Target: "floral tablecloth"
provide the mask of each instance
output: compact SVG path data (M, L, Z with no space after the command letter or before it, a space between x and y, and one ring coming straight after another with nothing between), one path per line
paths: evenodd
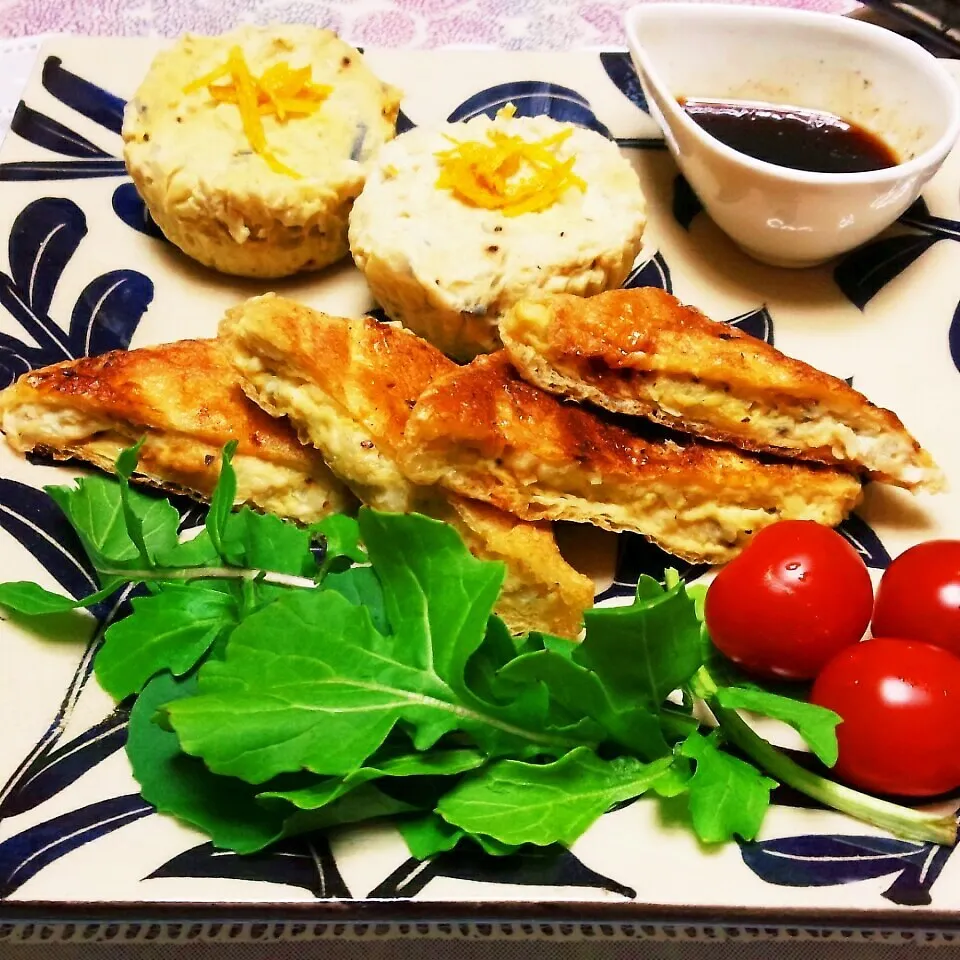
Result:
M372 46L433 47L460 44L493 46L505 49L558 49L623 43L622 22L624 11L639 0L109 0L0 0L0 37L10 38L53 32L134 36L149 35L173 36L186 31L217 33L238 23L305 22L333 28L351 42ZM786 6L843 13L859 6L854 0L750 0L761 5Z

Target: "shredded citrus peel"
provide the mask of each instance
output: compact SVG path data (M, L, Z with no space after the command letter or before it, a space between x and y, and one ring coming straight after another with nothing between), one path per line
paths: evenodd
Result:
M280 123L286 123L290 118L311 115L319 108L332 91L332 87L312 83L312 66L293 69L285 62L279 62L271 66L258 78L252 74L239 46L233 46L230 51L226 63L191 82L183 89L186 94L194 93L206 87L215 102L236 105L239 110L245 136L256 153L262 157L275 172L299 179L301 175L280 161L268 147L261 117L265 115L274 115ZM229 79L228 83L219 83L225 79Z
M441 189L448 189L462 202L474 207L499 210L507 216L516 216L549 208L570 188L586 191L586 183L573 172L576 157L560 160L556 149L572 135L572 129L566 129L551 136L532 141L489 128L485 140L459 141L444 135L454 145L451 149L436 153L441 172L435 185ZM511 118L516 114L513 105L509 104L497 113L497 118Z

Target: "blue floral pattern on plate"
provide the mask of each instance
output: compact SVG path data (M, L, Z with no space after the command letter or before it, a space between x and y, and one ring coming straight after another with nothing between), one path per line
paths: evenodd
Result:
M0 389L28 370L61 361L127 347L138 324L153 298L153 283L148 277L134 270L115 270L96 277L84 288L74 306L66 329L52 320L48 313L57 286L65 268L87 233L86 217L78 205L69 199L50 197L32 201L15 220L9 238L10 275L0 273L0 304L20 326L32 343L0 332Z
M951 847L884 837L827 835L778 838L774 840L741 844L741 854L746 865L768 883L785 886L832 886L892 876L891 885L882 893L883 897L899 905L923 906L931 902L930 889L953 852Z
M126 172L123 160L112 156L63 124L29 107L21 101L11 122L10 132L34 144L68 159L57 161L31 161L0 163L0 180L54 180L82 178L124 176ZM114 134L120 135L124 104L123 100L65 69L60 58L52 56L46 59L42 73L42 86L53 96L72 109Z
M611 132L597 118L589 102L573 89L552 83L537 81L521 81L502 84L482 90L462 103L450 113L446 120L451 123L469 120L482 115L493 118L499 110L511 104L515 107L517 116L528 117L545 115L561 122L569 122L595 131L608 138Z

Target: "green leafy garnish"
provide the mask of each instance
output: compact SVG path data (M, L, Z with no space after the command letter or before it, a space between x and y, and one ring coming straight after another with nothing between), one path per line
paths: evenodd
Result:
M680 747L680 755L695 760L695 771L688 784L690 813L694 827L701 840L708 843L728 841L737 835L749 841L756 837L770 801L770 792L778 784L763 775L750 764L721 750L713 739L693 732Z
M452 849L463 840L473 841L485 852L493 856L509 856L521 848L516 845L505 844L481 833L470 833L449 823L436 813L426 813L419 816L400 820L397 825L412 854L416 858L423 860Z
M129 488L125 483L99 476L79 478L74 486L49 486L44 489L54 499L76 531L104 587L122 582L122 570L135 568L143 563L141 549L145 551L148 565L154 561L159 553L172 549L177 544L179 516L175 508L167 501ZM135 531L128 526L132 517L135 522Z
M504 565L473 558L453 528L426 517L361 510L358 517L334 516L305 528L236 505L232 443L224 449L220 476L203 529L182 540L174 506L130 487L140 445L120 454L116 479L93 477L48 490L75 529L103 588L78 601L27 583L0 584L0 604L25 616L58 614L109 599L122 585L138 588L129 614L109 627L93 668L102 687L118 701L135 695L126 751L145 800L207 833L215 845L249 854L296 834L390 817L416 857L426 858L470 842L494 857L576 840L613 805L650 793L686 804L692 829L705 844L757 837L778 782L905 838L954 844L954 819L908 809L859 793L798 765L749 726L738 710L791 724L825 766L837 761L837 716L783 689L765 689L738 674L714 649L702 623L705 588L687 586L670 570L663 585L643 576L630 606L587 611L582 642L534 633L515 638L492 612L504 579ZM709 712L717 726L701 724Z
M385 777L438 776L448 776L458 774L482 766L487 758L479 751L464 749L448 749L399 756L373 762L341 778L327 778L303 785L262 791L259 795L262 802L277 800L291 803L300 810L314 810L329 804L365 783Z
M27 615L46 615L62 613L72 610L91 606L112 595L114 590L110 588L104 589L78 600L48 591L33 582L25 581L18 581L0 584L0 605L19 613Z
M328 574L324 581L325 589L338 592L352 604L363 607L369 615L372 625L377 632L383 635L390 634L390 626L386 612L382 588L378 577L370 566L363 567L351 567L345 570Z
M139 692L151 677L165 670L179 677L191 671L218 637L238 623L239 610L236 599L229 594L197 585L167 584L156 594L132 599L133 615L112 624L106 631L104 644L95 660L95 674L102 688L117 700ZM151 630L147 635L143 629L144 622L151 622Z
M235 501L237 486L235 471L229 468L237 447L237 441L230 441L225 447L222 453L221 471L218 483L211 499L205 523L205 528L213 547L218 555L225 560L229 560L227 545L225 541L227 524Z
M175 735L153 721L159 706L189 698L195 691L196 683L193 678L180 682L163 672L148 683L136 701L130 716L127 746L127 754L144 798L161 812L172 814L207 833L216 846L228 848L244 853L259 850L280 838L283 830L283 815L257 803L255 788L241 781L212 774L201 761L183 754Z
M546 695L538 689L509 703L485 703L464 682L466 663L482 641L503 572L499 564L485 564L470 556L451 527L420 517L361 512L360 523L366 545L380 577L391 634L388 638L376 630L367 611L330 590L292 592L243 622L233 632L222 662L210 662L199 671L199 696L172 705L168 715L186 753L202 757L210 769L258 783L280 773L304 769L326 775L346 775L363 764L401 720L410 730L416 749L428 750L444 735L460 730L490 756L566 750L572 743L546 730ZM459 598L472 591L474 603L465 605ZM417 541L429 552L417 554Z
M512 846L527 843L542 845L561 843L569 846L584 833L595 820L615 803L640 796L672 765L668 756L647 765L629 756L604 761L589 747L580 747L551 763L539 764L509 760L497 761L468 776L440 800L436 810L444 820L472 835L485 835Z
M838 752L836 728L841 721L839 714L817 705L756 689L727 687L718 689L717 702L724 707L734 709L743 709L787 723L798 732L813 752L826 766L831 767L836 763Z
M602 676L606 685L623 700L632 700L657 710L668 695L688 681L701 665L700 628L693 602L687 595L682 582L666 590L650 577L642 576L638 582L636 599L631 606L592 610L585 613L586 637L572 658Z
M361 545L359 526L354 518L340 514L334 514L309 527L311 534L322 536L326 546L323 563L331 565L339 558L356 563L365 563L368 558Z
M501 669L500 675L517 683L528 682L540 682L546 685L560 704L573 715L578 710L595 721L617 743L647 759L653 759L667 754L669 749L662 730L658 714L645 706L620 695L606 686L598 674L551 650L543 650L519 656Z

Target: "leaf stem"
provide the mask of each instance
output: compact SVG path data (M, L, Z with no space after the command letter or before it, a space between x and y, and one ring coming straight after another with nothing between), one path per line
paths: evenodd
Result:
M99 573L108 576L116 576L132 582L159 580L162 581L204 579L231 579L255 581L300 588L316 588L318 585L313 579L263 570L222 567L198 567L181 569L169 568L159 568L150 570L138 569L122 569L100 568Z
M780 782L831 808L888 831L901 838L953 846L957 841L957 822L954 814L940 815L922 812L865 794L814 773L800 766L753 731L735 710L720 706L716 696L716 685L702 667L697 676L698 684L726 739L759 765L762 770Z
M315 576L315 581L317 585L324 581L332 566L335 557L331 555L331 552L328 547L324 552L321 562L318 566L318 570Z

